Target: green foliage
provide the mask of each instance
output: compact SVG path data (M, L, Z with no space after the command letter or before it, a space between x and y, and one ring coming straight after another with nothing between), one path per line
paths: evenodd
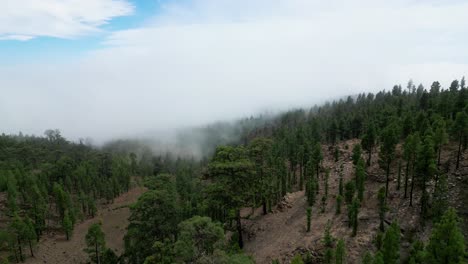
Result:
M73 229L73 224L71 220L67 209L64 214L64 217L62 221L62 227L65 232L66 236L66 238L68 241L70 237Z
M101 224L99 223L95 223L90 226L86 235L85 238L86 245L85 252L87 252L89 256L91 261L94 263L101 263L102 258L103 254L104 253L106 248L105 245L105 236L102 230L101 229Z
M331 227L331 223L332 222L328 221L326 226L325 229L324 235L323 242L325 246L326 247L331 248L333 246L334 240L334 239L330 232Z
M342 264L346 263L346 255L345 244L342 238L341 240L338 240L335 253L335 263L338 264Z
M452 132L458 140L459 142L458 150L457 154L456 169L460 168L459 167L462 150L463 138L467 139L466 138L467 133L468 135L468 113L465 111L461 111L456 114L455 122L453 123Z
M424 244L422 241L418 240L419 241L416 241L412 244L408 259L409 259L409 263L417 264L421 264L425 263L426 256L426 252L424 248Z
M291 261L291 264L304 264L303 260L302 259L301 255L297 254Z
M395 123L391 123L382 131L381 140L382 144L381 144L379 156L380 158L379 163L381 167L385 170L386 174L386 192L385 196L388 197L389 188L389 184L390 166L395 156L395 148L399 138L398 129Z
M348 206L348 216L349 226L352 227L352 236L355 236L357 233L358 222L358 218L360 203L358 199L354 198L352 204Z
M355 182L353 181L348 181L345 185L345 201L348 205L351 204L353 199L356 188L355 186Z
M366 176L364 160L360 159L358 160L356 167L355 176L356 182L357 196L360 201L362 201L364 197L365 184Z
M343 201L343 197L340 195L339 194L336 198L336 212L334 212L338 215L341 214L341 208Z
M209 217L194 216L194 217L184 221L179 224L179 233L177 241L174 245L174 251L177 258L186 263L191 262L195 262L203 256L206 255L213 255L215 248L221 248L224 238L224 231L221 225L217 223L213 223Z
M441 221L440 220L442 216L449 207L449 202L448 198L449 194L448 189L447 176L445 175L441 175L438 180L436 184L435 189L433 196L431 210L431 215L435 223L439 221Z
M125 237L125 255L134 263L141 263L147 256L151 255L151 248L147 245L152 245L157 241L162 241L166 238L171 238L175 235L177 228L177 209L174 194L166 190L150 190L141 195L136 203L131 208L131 214L129 218L129 223L127 235Z
M385 191L385 187L383 187L379 189L377 197L378 197L379 219L380 219L379 230L383 232L385 228L384 227L385 214L388 210L387 203L386 205Z
M399 263L400 257L400 230L399 225L395 222L394 221L390 227L389 227L385 233L381 250L383 256L384 262L385 263L393 264L394 263Z
M388 262L385 262L383 254L381 252L377 252L374 257L372 264L385 264Z
M144 264L170 264L174 263L174 253L172 241L166 238L163 242L159 241L155 242L152 247L153 255L146 257Z
M352 156L353 164L356 165L357 165L358 161L361 159L362 149L361 144L356 144L353 149Z
M115 252L112 249L108 248L103 252L102 259L101 263L104 264L113 264L118 263L118 259L119 259Z
M446 264L462 263L466 252L465 249L465 242L459 226L459 219L454 209L450 208L445 213L439 223L434 226L429 242L426 248L427 252L427 256L426 263L431 264L441 263Z
M373 262L373 258L371 253L370 252L366 252L363 257L361 263L362 264L372 264Z
M307 218L307 232L310 232L311 222L312 208L310 207L308 207L306 212Z
M212 160L208 165L208 169L210 177L221 186L223 186L222 200L225 201L225 205L229 209L235 211L236 228L238 233L238 244L241 249L243 246L242 230L240 216L240 209L249 199L251 190L254 172L254 164L247 158L244 147L236 147L222 146L217 148Z
M306 191L307 198L308 204L309 206L313 206L315 204L317 192L317 187L318 183L317 178L313 177L314 178L309 178L308 181Z
M421 219L424 220L427 216L429 197L427 191L427 182L431 180L433 175L437 172L437 169L435 157L435 153L432 138L430 134L427 134L424 138L424 140L421 146L417 152L416 169L416 173L420 182L422 194L421 199Z
M369 122L367 125L366 131L361 141L362 148L368 152L368 156L367 163L369 165L371 164L372 152L375 145L377 139L377 135L375 127L373 122Z

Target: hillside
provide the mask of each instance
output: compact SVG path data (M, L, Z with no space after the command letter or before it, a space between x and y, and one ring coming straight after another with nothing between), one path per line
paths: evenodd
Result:
M270 263L277 258L282 263L289 263L296 254L306 255L308 253L315 257L313 263L321 263L324 249L323 241L324 231L329 220L331 220L331 233L333 237L345 239L347 258L347 263L359 263L366 251L376 251L375 240L379 230L379 222L377 193L385 179L376 175L382 175L381 169L377 166L371 166L366 170L369 176L363 201L359 215L359 230L356 237L351 237L351 230L348 226L347 212L344 207L341 214L336 215L336 197L338 193L339 175L343 164L344 181L352 180L354 176L354 166L352 162L352 148L360 142L356 139L338 143L338 148L341 154L338 162L334 162L334 154L329 152L330 146L321 146L325 156L322 167L331 169L329 183L329 189L330 195L327 201L325 212L321 212L321 204L313 205L311 231L306 232L306 214L307 202L304 191L298 191L287 194L283 200L270 214L263 216L259 207L254 213L249 209L244 210L244 217L245 233L247 240L245 247L246 252L253 256L257 263ZM411 242L420 239L427 242L432 225L420 226L419 207L409 207L407 200L403 199L404 192L402 188L396 191L397 169L392 176L393 187L390 192L389 206L391 210L386 215L386 222L398 221L402 230L402 255L408 255ZM450 196L450 204L456 208L463 219L465 238L468 238L468 231L466 189L468 185L468 159L464 158L460 172L456 172L452 166L449 176ZM456 145L454 144L444 150L442 154L442 164L448 163L456 157ZM375 153L374 161L378 159L378 153ZM420 200L420 195L416 195L415 200ZM319 197L324 193L321 189ZM402 172L402 180L405 172ZM401 152L396 155L402 156Z

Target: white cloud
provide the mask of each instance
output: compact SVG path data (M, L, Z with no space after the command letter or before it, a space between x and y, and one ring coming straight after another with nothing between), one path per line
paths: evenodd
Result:
M222 1L197 0L188 2L167 4L151 22L140 28L115 32L106 40L102 49L92 51L79 60L57 65L45 62L34 65L22 65L0 71L0 89L8 89L0 99L0 130L40 133L47 128L61 128L68 137L92 136L100 139L242 116L264 109L309 105L330 98L367 91L390 89L396 83L405 84L410 77L428 87L433 80L439 80L446 88L452 80L468 73L468 57L465 46L468 40L468 21L464 18L468 10L468 2L443 2L439 4L426 1L352 1L284 0L229 0Z
M0 2L0 39L26 40L41 36L61 38L73 38L84 35L94 33L99 31L99 27L106 23L111 19L115 17L128 15L132 13L134 8L127 0L7 0Z

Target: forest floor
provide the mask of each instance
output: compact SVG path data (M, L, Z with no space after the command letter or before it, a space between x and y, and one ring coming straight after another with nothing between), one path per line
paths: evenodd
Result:
M117 255L122 254L124 247L124 243L123 238L126 233L126 228L128 224L128 218L130 215L129 205L135 202L138 198L146 189L142 187L135 187L129 191L115 198L113 203L100 206L95 217L84 221L75 225L72 237L67 241L64 234L52 232L43 236L34 251L35 257L28 257L25 262L30 264L37 263L59 264L68 263L86 263L88 258L87 253L83 252L86 246L85 241L85 237L89 227L94 223L101 222L106 241L106 246L115 251ZM29 251L24 251L28 255Z
M335 162L331 151L327 146L323 146L324 160L322 166L326 168L330 168L329 189L325 212L321 212L321 198L323 194L325 172L320 172L320 193L312 210L311 231L306 233L306 214L307 202L303 191L288 193L280 204L269 214L263 216L261 208L257 208L252 215L248 209L243 209L243 221L245 236L245 251L253 257L257 264L268 264L276 259L283 263L288 263L294 255L309 252L316 258L316 263L320 263L320 255L323 250L322 240L327 222L331 222L331 233L334 238L344 240L346 244L347 258L347 263L358 263L365 252L369 250L375 252L374 240L379 230L379 222L377 198L378 189L385 185L385 172L378 167L378 154L374 153L372 157L372 164L367 170L367 179L364 196L358 217L359 221L358 231L356 237L351 237L352 229L348 227L347 209L344 201L339 215L335 215L336 205L336 197L338 193L340 165L343 164L344 184L354 178L354 166L352 162L352 147L360 141L356 140L349 140L338 144L341 153L339 161ZM397 220L402 230L402 255L406 253L410 246L409 241L418 238L427 241L431 225L427 223L424 228L420 225L419 210L420 190L415 188L413 207L409 207L409 198L404 199L404 166L402 170L401 180L402 184L400 190L396 189L398 165L393 165L392 169L388 203L390 209L386 215L387 223ZM449 188L459 188L463 190L459 171L449 178ZM447 148L442 154L442 162L453 161L453 148ZM453 205L462 213L467 207L454 195ZM463 178L467 178L468 161L463 159L461 173ZM397 149L399 157L401 155L401 144Z

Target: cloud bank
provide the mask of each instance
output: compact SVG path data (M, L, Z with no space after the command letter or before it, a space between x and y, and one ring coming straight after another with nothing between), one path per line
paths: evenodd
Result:
M432 81L439 80L446 88L452 80L468 74L468 55L465 46L468 40L468 3L461 1L354 1L334 0L330 1L306 0L186 0L166 3L150 21L138 28L113 32L103 42L103 47L89 52L83 57L60 63L44 61L10 67L0 65L0 89L3 95L0 99L0 129L6 132L40 133L47 128L60 128L65 135L73 138L89 136L99 140L147 133L235 118L266 110L312 105L324 100L366 91L373 92L384 89L391 89L394 84L405 84L410 78L428 87Z

